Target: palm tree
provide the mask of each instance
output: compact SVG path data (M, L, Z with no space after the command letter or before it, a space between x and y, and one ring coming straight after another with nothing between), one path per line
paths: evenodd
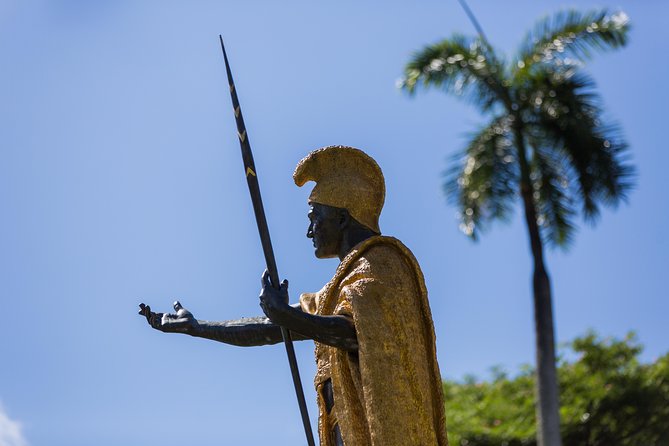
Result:
M510 216L515 199L519 197L524 211L534 263L533 284L536 344L538 445L560 446L559 404L555 362L555 348L550 280L544 262L544 245L567 247L574 233L574 220L580 209L586 221L595 222L601 205L615 205L625 198L633 183L634 171L626 159L627 145L616 125L604 122L601 100L594 90L594 81L582 70L582 64L596 51L620 48L626 44L629 29L628 18L623 12L611 13L605 10L587 13L572 11L558 13L539 22L527 36L514 58L507 60L494 50L484 38L470 38L458 35L426 47L415 53L407 65L400 87L412 95L420 88L435 87L465 97L491 119L472 134L464 150L457 155L455 166L448 170L444 187L448 196L460 208L461 228L466 235L476 240L489 222L496 219L505 220Z

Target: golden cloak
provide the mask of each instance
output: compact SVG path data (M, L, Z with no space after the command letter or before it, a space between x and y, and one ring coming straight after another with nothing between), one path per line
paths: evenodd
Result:
M300 298L302 309L312 314L323 315L345 315L352 318L355 325L359 349L354 354L316 342L317 375L315 379L319 408L319 433L321 446L332 446L331 431L338 422L345 446L447 446L442 384L437 362L434 329L422 272L412 253L398 239L382 236L374 236L357 245L342 261L330 282L319 293L305 293ZM334 397L334 408L328 414L321 394L321 385L331 378Z

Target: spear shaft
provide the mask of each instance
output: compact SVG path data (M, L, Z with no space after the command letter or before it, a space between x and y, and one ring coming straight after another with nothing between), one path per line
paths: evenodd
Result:
M254 212L263 250L264 255L272 286L277 289L280 285L278 272L271 242L269 230L262 201L257 174L252 153L237 94L222 37L219 35L221 47L223 54L236 123L246 178L253 205ZM307 440L309 446L315 446L303 390L292 339L289 331L284 327L280 327L287 354L297 398Z

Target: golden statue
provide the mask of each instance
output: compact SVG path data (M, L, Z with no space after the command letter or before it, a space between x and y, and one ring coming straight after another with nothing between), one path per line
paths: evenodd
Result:
M341 261L333 278L318 292L301 294L299 305L288 306L288 285L285 280L278 291L273 288L265 271L260 301L266 317L220 322L198 321L179 304L174 304L178 314L155 313L142 304L140 311L154 328L168 332L179 332L241 346L272 344L282 341L279 326L287 327L297 340L314 339L316 346L317 373L315 379L319 410L320 446L447 446L447 442L442 385L436 357L434 329L422 272L412 253L397 239L381 235L378 221L386 197L382 171L373 159L358 149L342 146L330 146L312 152L299 162L293 176L298 187L311 180L316 183L309 197L309 227L307 236L313 239L316 258L339 257Z

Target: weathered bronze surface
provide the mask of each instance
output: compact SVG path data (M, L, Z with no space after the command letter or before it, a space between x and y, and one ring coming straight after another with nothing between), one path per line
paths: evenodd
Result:
M412 253L397 239L380 235L378 220L385 196L383 175L375 161L356 148L332 146L312 152L299 163L294 175L296 184L302 185L311 179L317 183L310 197L308 238L312 238L317 258L339 257L341 262L334 277L319 292L302 294L298 305L289 305L288 282L284 280L278 290L272 287L267 271L263 274L260 301L265 317L219 322L197 320L176 301L174 314L155 313L146 305L140 303L140 312L154 329L166 332L178 332L240 346L264 345L281 342L281 325L293 332L295 340L312 339L316 342L317 374L315 378L319 408L319 433L321 446L338 446L447 445L444 409L440 375L437 363L434 330L422 272Z

